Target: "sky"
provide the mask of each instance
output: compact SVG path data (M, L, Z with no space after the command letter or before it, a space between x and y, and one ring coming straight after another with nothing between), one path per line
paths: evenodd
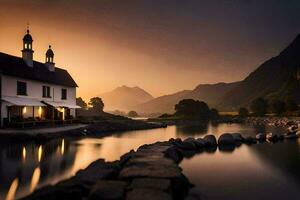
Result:
M77 95L86 99L111 90L121 85L134 86L139 86L155 96L173 93L182 90L195 88L198 84L222 82L231 82L241 80L267 59L275 56L293 40L300 32L300 0L148 0L0 0L0 52L21 56L22 40L28 23L33 37L34 59L44 63L47 47L50 43L55 54L54 60L57 66L68 70L79 86Z

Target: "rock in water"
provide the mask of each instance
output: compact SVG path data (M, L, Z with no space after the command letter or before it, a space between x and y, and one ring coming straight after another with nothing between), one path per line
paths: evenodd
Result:
M206 144L206 146L212 147L217 146L217 144L216 137L213 135L206 135L203 139L205 140Z
M267 140L272 141L270 142L275 142L279 140L279 139L278 135L277 135L273 133L268 133L266 136Z
M256 139L260 142L262 142L266 141L266 134L264 133L259 133L256 135Z
M243 136L239 133L234 133L232 134L231 134L236 142L243 142L244 140Z
M227 133L224 133L226 134L222 134L219 138L218 141L218 145L233 145L237 144L235 142L235 140L231 134Z

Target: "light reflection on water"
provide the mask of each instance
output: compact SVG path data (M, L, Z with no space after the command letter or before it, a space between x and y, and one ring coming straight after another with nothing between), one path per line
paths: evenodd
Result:
M72 141L65 139L61 139L44 144L8 144L5 146L0 146L0 199L19 197L26 195L36 188L43 186L47 184L52 184L69 177L75 174L79 169L83 169L93 161L99 158L103 158L109 161L115 160L128 151L136 148L143 144L166 140L178 137L184 138L191 137L201 137L208 133L219 135L225 132L239 132L245 135L253 135L260 132L281 132L282 130L273 128L257 127L235 124L221 124L217 125L179 126L171 126L167 128L150 130L130 131L117 134L101 139L93 138L87 138L76 141ZM237 199L246 193L255 191L256 187L260 185L261 191L271 192L269 190L277 181L279 185L286 185L290 187L292 193L298 186L296 181L292 181L285 171L292 171L292 174L298 171L294 169L300 165L298 142L291 146L284 143L274 145L278 148L265 148L271 145L261 145L249 146L243 145L231 153L217 151L213 153L204 153L183 161L182 166L186 175L190 177L191 181L197 185L195 192L209 199L218 199L218 195L223 198L228 196L231 199ZM273 162L281 158L290 168L280 162ZM229 191L243 191L235 196ZM267 184L269 187L262 187L262 184ZM263 180L272 180L272 183ZM289 159L295 161L289 163Z

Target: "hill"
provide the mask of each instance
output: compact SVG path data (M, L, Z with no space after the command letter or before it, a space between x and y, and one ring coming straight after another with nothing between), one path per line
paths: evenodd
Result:
M121 86L109 92L104 93L99 95L103 100L105 105L105 110L107 111L118 110L127 111L131 110L133 106L146 102L154 98L153 97L153 96L144 90L139 87L135 87Z

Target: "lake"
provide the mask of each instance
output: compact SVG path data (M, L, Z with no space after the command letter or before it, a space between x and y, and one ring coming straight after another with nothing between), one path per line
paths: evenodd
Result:
M171 138L203 137L206 133L211 133L217 136L226 132L238 132L244 135L254 135L261 132L283 133L283 129L270 127L234 124L209 124L196 126L170 126L166 128L117 133L101 139L95 138L89 138L77 140L60 139L44 144L1 144L0 149L0 199L12 199L21 197L30 193L39 187L56 183L73 175L79 170L86 167L95 160L101 158L111 161L118 159L123 154L144 144L167 140ZM274 143L269 143L253 145L243 145L230 152L217 151L213 152L205 152L198 154L191 158L182 160L181 165L184 173L195 186L191 191L191 194L205 199L231 199L299 199L300 179L300 144L297 140Z

